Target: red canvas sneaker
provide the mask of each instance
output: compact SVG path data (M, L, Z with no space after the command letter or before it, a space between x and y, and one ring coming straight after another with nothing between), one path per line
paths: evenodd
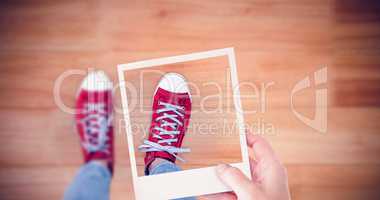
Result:
M149 132L149 136L148 140L144 140L143 144L139 146L139 150L146 153L145 159L146 173L148 174L147 170L155 158L160 158L165 159L174 163L177 158L183 161L183 159L176 154L186 152L190 152L190 149L186 148L181 148L182 142L190 119L191 111L191 98L189 89L185 79L182 75L175 73L166 73L161 79L156 89L153 99L151 124Z
M112 113L112 83L103 71L96 71L88 74L88 75L83 81L77 95L76 106L76 123L78 131L80 137L81 147L84 157L85 163L95 159L107 161L110 172L113 173L113 162L114 158L113 147L113 136Z

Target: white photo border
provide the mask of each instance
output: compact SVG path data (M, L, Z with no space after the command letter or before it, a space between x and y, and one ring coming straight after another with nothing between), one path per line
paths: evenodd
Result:
M130 121L126 88L124 75L125 71L137 69L147 68L169 64L179 63L217 57L227 56L230 68L233 93L233 97L239 131L240 142L242 158L242 162L238 163L231 163L229 164L240 169L247 177L251 178L248 153L244 123L244 119L240 95L239 84L234 49L234 47L226 48L175 56L141 61L118 65L118 73L122 102L123 114L125 122L131 167L135 196L136 199L170 199L209 194L230 191L232 190L224 185L218 178L215 173L215 166L168 173L151 176L138 176L133 137Z

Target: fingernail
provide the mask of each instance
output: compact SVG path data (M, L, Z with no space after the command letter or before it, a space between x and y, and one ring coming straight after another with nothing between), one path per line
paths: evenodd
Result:
M228 165L226 164L219 164L216 168L217 173L221 174L227 167L228 169Z

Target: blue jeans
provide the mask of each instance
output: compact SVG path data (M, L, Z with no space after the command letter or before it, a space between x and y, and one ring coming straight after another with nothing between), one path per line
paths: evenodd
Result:
M89 162L81 167L74 180L71 184L67 189L64 195L64 200L108 200L110 191L111 174L107 168L99 163L95 162ZM153 168L150 172L151 175L169 172L179 171L181 170L178 166L173 163L168 161L164 161ZM187 198L181 198L181 200L194 200L194 197L189 197Z

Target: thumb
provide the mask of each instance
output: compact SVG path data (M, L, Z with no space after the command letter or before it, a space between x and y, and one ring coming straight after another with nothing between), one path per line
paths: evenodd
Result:
M255 184L248 179L239 169L235 167L231 167L230 165L223 164L216 166L216 169L217 175L222 182L233 190L239 199L252 199L252 198L255 194L259 192L259 191Z

